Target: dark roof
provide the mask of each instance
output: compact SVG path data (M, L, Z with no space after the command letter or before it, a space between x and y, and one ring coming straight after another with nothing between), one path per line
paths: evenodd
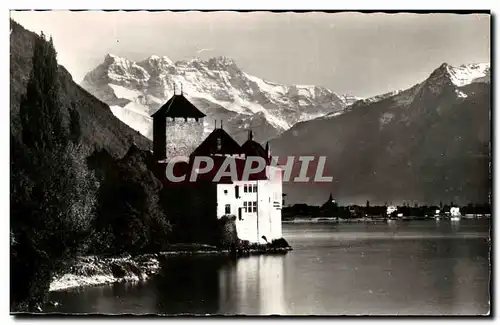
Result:
M245 169L246 160L245 158L241 158L222 156L212 156L214 164L210 171L197 175L196 182L190 182L190 176L193 169L193 160L188 163L180 162L175 164L173 172L175 176L180 177L186 175L184 181L180 182L172 183L167 179L163 180L165 185L171 185L176 186L197 188L200 183L214 183L231 184L233 181L230 176L223 176L215 182L215 177L218 171L222 168L223 164L226 159L234 159L235 163L237 180L243 180L243 173ZM253 181L254 180L264 180L268 179L265 168L264 170L257 173L250 173L247 180ZM200 166L205 169L206 165L203 162ZM230 167L226 166L224 171L229 171ZM252 167L257 167L256 164L252 164Z
M151 115L153 118L158 117L188 118L201 118L206 116L187 99L181 94L179 95L174 95L162 106L153 114Z
M239 181L243 180L243 173L245 169L246 159L242 158L238 158L221 156L214 156L214 167L207 173L202 174L198 176L198 181L213 182L217 173L222 167L223 164L226 159L234 159L235 163L237 179ZM263 171L257 173L253 173L249 175L247 180L264 180L268 179L265 168ZM224 176L216 183L222 183L229 184L234 183L230 176ZM255 168L257 163L253 163L251 167ZM230 167L226 167L225 171L229 171Z
M238 155L242 153L241 147L227 132L220 128L213 131L193 152L190 156L209 156L215 154L227 154L232 155L236 154ZM220 149L217 147L218 141L219 138L221 147Z
M247 156L258 156L267 159L268 157L266 150L257 142L253 140L247 140L242 146L241 148L243 153Z

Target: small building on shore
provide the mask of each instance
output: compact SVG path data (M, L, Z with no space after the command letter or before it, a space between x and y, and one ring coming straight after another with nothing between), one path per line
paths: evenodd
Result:
M331 193L328 199L320 208L320 217L325 218L335 218L339 217L338 212L338 205L336 201L333 197Z

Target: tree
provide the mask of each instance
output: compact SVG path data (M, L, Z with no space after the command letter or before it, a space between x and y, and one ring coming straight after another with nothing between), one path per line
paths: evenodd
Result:
M20 114L22 126L22 138L25 145L33 149L44 151L51 150L64 145L67 140L66 131L63 126L60 106L58 73L57 54L54 48L52 38L47 42L43 33L35 38L30 78L27 84L27 90L25 95L22 99L20 107Z
M74 258L88 237L89 230L94 213L95 195L98 185L92 173L88 170L84 153L77 140L70 142L61 111L64 109L59 98L58 69L55 50L51 39L47 42L43 34L35 39L32 62L32 70L27 86L27 92L21 102L20 108L22 132L22 141L11 134L11 234L15 240L11 241L11 309L34 311L45 301L52 276L63 269L67 263Z
M94 220L95 236L92 248L92 253L106 253L113 254L126 252L131 253L142 253L148 251L158 251L164 248L168 242L171 227L159 203L159 193L162 187L161 183L148 168L149 162L153 157L150 153L136 149L130 149L126 156L117 161L109 161L107 167L103 168L103 172L98 197L96 219Z

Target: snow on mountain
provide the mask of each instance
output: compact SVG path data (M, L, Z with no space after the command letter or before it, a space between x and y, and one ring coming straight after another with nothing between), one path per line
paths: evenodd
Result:
M456 67L452 66L446 63L444 63L434 71L424 83L433 93L439 93L442 87L460 88L474 83L490 83L490 63L466 64ZM461 96L460 92L456 92L458 96Z
M467 91L463 88L474 83L490 83L490 63L482 63L464 64L457 67L444 63L431 73L427 79L410 88L403 90L397 90L366 98L362 98L349 95L341 95L341 98L344 102L346 108L342 111L335 111L308 120L325 120L338 117L351 110L361 107L369 107L373 104L388 100L388 106L407 107L413 103L415 99L428 96L422 93L428 90L433 94L442 94L444 89L450 89L458 99L464 99L468 97ZM388 122L387 116L391 116L391 113L380 119L381 127ZM405 122L410 123L408 115Z
M105 59L105 63L109 64L110 68L108 72L109 77L111 80L115 80L119 83L122 82L126 83L129 82L134 81L139 84L146 84L150 76L146 70L142 67L136 64L136 63L114 55L108 54Z
M352 105L360 106L379 102L386 99L389 99L403 106L411 104L417 95L421 93L424 89L428 89L435 94L441 94L444 88L449 87L455 93L458 98L467 98L468 95L461 89L466 86L475 83L490 83L490 63L482 63L464 64L457 67L444 63L431 73L427 79L406 90L398 90L356 101ZM337 113L330 113L326 116L330 117L340 115Z
M490 126L491 99L490 71L489 64L468 64L455 67L444 63L429 74L428 78L408 89L397 91L355 102L343 112L331 113L323 117L297 124L269 142L275 155L282 156L318 155L326 157L325 174L334 176L334 181L324 187L310 187L307 191L292 182L283 185L289 202L304 202L316 205L331 194L340 200L363 202L367 200L383 202L389 197L395 200L414 200L435 204L437 199L458 202L481 202L488 199L489 184L491 180L488 170L491 155L490 148L491 131Z
M288 129L297 122L309 120L329 113L342 111L346 105L344 100L328 89L318 86L294 85L283 85L264 80L241 71L233 59L226 57L217 57L206 60L196 59L174 62L165 56L161 57L154 55L140 62L136 62L108 53L102 63L86 75L82 83L83 87L92 94L113 107L112 111L118 118L146 136L150 137L152 124L146 119L174 94L174 89L178 94L181 90L187 98L197 105L211 119L228 119L230 131L239 132L248 124L261 129L260 134L274 136ZM261 140L265 139L256 132L256 138Z
M345 94L341 95L341 98L344 102L346 106L349 106L356 102L356 101L360 100L364 99L363 98L348 94Z
M462 65L458 67L454 67L447 65L447 69L451 80L456 86L460 87L476 82L490 82L490 63L480 63L478 64L474 64Z
M123 122L128 125L133 125L133 128L140 133L148 138L152 139L152 130L151 125L152 121L151 118L142 111L141 110L142 107L137 107L137 104L133 103L130 103L122 107L115 105L111 105L110 108L114 116L121 120Z
M142 95L139 91L131 89L117 85L113 84L109 84L113 91L113 94L118 98L127 99L131 101L133 101L138 98Z
M402 92L401 90L396 90L394 91L388 92L383 94L374 96L364 99L360 100L365 104L372 103L381 101L382 100L396 95Z

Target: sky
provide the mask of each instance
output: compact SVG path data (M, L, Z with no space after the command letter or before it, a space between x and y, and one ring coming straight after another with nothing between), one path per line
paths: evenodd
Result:
M74 80L79 83L85 75L103 61L106 54L110 53L136 61L142 60L152 55L167 56L174 61L190 59L197 56L203 59L222 55L233 58L243 71L270 81L286 84L318 85L326 87L339 94L349 94L361 97L369 97L395 90L408 88L428 77L431 72L444 62L454 65L469 63L490 62L490 16L485 14L422 14L408 13L388 14L380 13L374 14L347 12L337 13L201 12L112 12L90 11L79 12L59 11L27 12L11 12L11 18L30 30L47 34L53 37L59 61L72 75Z

